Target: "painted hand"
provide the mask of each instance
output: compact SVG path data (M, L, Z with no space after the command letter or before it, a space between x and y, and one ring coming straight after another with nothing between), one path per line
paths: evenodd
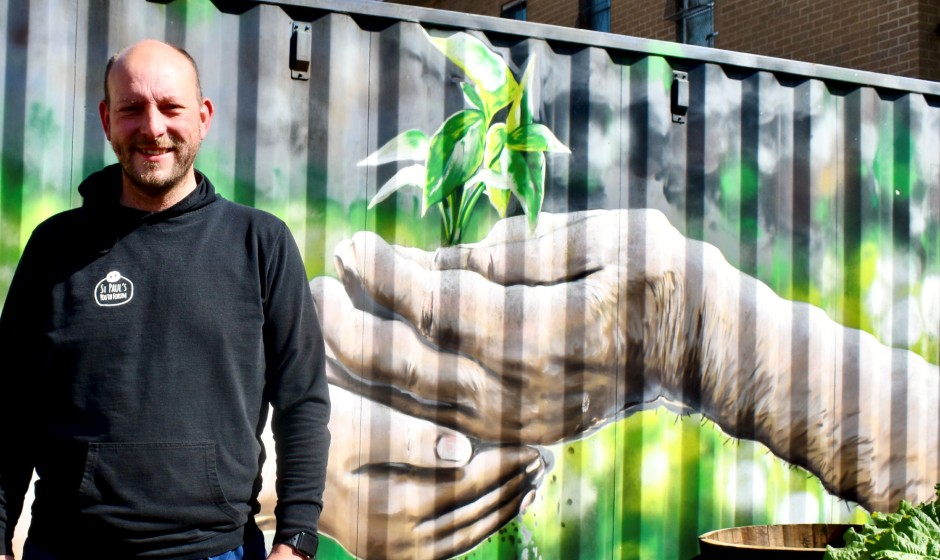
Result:
M650 380L623 374L629 349L626 328L642 328L642 323L626 321L628 298L641 299L647 270L621 267L617 254L627 249L616 234L621 226L619 213L604 212L579 215L541 215L538 231L529 236L524 219L500 221L484 242L427 252L390 246L375 234L360 232L336 249L336 265L342 282L323 277L311 283L330 352L345 366L331 382L367 392L392 390L392 406L489 441L547 444L569 438L604 423L629 406L656 399L658 392L657 371L650 370ZM650 226L654 216L628 224L639 231ZM661 214L654 227L670 227ZM639 237L624 236L634 244Z
M842 326L817 307L779 297L767 285L733 267L714 246L684 237L658 210L638 209L541 215L537 231L528 232L523 216L499 221L484 241L430 252L389 245L372 233L360 232L338 246L335 259L340 281L317 277L311 284L334 368L330 381L365 395L382 395L394 408L487 441L544 444L570 439L636 408L664 404L703 414L732 436L760 441L778 456L817 475L830 492L871 509L893 510L901 498L914 502L931 499L940 473L936 404L940 399L938 368L913 353L884 345L868 333Z
M531 501L547 464L538 450L532 447L504 446L474 447L473 442L461 434L405 414L335 386L331 386L332 414L330 425L332 439L320 531L334 538L358 558L450 558L473 547L519 514Z

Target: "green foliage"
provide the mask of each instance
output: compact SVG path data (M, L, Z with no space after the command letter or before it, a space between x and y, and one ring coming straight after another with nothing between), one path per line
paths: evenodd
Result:
M916 507L902 500L896 513L886 514L877 512L873 513L871 523L865 524L859 532L851 528L845 534L846 547L842 548L827 547L824 560L868 560L889 559L904 560L935 559L940 558L940 507L937 500L923 503ZM937 492L940 497L940 484L937 484Z
M445 38L428 36L430 42L465 73L469 81L460 84L469 107L449 116L430 138L422 131L413 129L400 133L360 162L359 166L375 166L397 161L409 161L415 163L401 169L383 185L369 203L370 209L404 187L418 188L422 193L422 217L432 205L441 211L445 244L459 243L469 224L476 204L484 195L501 218L506 216L512 195L520 202L531 227L535 227L544 200L545 152L571 153L546 126L535 121L537 110L533 100L538 98L535 76L536 58L530 59L521 81L517 82L506 62L479 40L461 31ZM505 109L506 122L494 122L494 117Z

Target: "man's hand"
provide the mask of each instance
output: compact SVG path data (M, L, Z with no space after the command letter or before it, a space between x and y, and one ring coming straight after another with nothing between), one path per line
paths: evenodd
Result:
M294 548L286 544L278 543L273 546L271 553L267 556L268 560L292 560L301 559L305 560L308 558L305 554L301 553Z

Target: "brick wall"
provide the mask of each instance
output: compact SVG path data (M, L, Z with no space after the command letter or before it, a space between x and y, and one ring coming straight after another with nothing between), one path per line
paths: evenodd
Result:
M820 2L816 0L764 0L760 2L720 1L716 2L715 29L719 33L714 44L718 48L856 69L874 71L902 76L916 77L920 71L919 37L921 33L920 6L928 0L858 0L838 2Z
M651 39L670 41L675 41L677 35L675 22L666 18L675 12L676 0L611 0L611 32Z
M478 15L499 16L501 11L501 6L507 3L509 0L397 0L393 3L413 5L430 8L447 10Z
M940 36L937 31L940 20L940 0L844 0L837 2L814 0L715 0L714 29L718 34L714 42L717 48L773 57L930 80L940 80ZM656 40L675 41L677 24L666 17L675 11L676 0L611 0L611 32ZM527 0L528 21L573 27L578 25L578 0ZM509 0L396 0L402 3L482 15L499 16L502 8Z
M920 70L919 77L935 81L940 81L940 0L920 0L919 7L921 17L918 25L919 57L918 63Z
M571 27L578 27L579 23L579 2L575 0L560 1L554 0L527 0L527 17L528 21Z

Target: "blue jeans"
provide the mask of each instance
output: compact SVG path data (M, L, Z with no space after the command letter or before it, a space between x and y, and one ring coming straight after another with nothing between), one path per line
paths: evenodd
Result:
M215 556L203 560L264 560L267 556L263 533L252 522L246 527L245 544L237 548ZM63 556L45 551L34 545L27 539L24 545L22 560L65 560Z

